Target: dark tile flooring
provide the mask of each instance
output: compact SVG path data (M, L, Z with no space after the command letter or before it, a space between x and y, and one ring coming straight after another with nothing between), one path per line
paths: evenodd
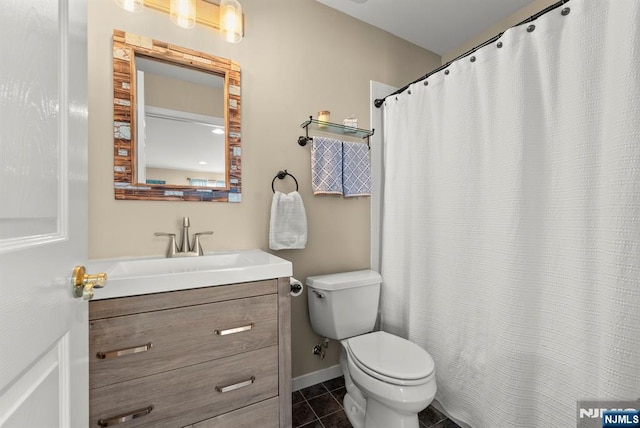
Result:
M343 407L343 399L346 392L343 376L302 389L292 393L292 408L293 428L351 428ZM433 407L429 406L418 415L421 428L458 428L460 427Z

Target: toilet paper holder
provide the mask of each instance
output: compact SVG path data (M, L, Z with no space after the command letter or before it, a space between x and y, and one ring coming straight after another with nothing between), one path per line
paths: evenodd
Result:
M293 297L297 297L301 295L304 287L300 281L293 277L290 277L290 295Z

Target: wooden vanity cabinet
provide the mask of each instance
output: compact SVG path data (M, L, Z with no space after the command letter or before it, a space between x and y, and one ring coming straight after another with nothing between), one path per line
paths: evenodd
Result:
M196 428L240 427L291 428L291 400L290 287L288 277L269 280L93 301L89 305L90 427L118 426L129 427L181 427Z

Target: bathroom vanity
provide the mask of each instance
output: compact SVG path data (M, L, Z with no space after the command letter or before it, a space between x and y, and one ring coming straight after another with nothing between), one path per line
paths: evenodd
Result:
M90 426L155 427L291 427L290 285L291 263L261 251L250 251L185 259L142 259L132 263L128 260L113 263L106 271L111 274L104 289L97 291L89 307ZM240 283L232 278L248 278Z

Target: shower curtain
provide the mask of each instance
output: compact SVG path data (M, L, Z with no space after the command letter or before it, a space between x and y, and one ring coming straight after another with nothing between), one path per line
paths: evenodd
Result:
M499 41L485 47L384 102L383 198L380 266L382 275L381 328L407 338L425 348L435 360L438 402L453 418L476 427L576 427L578 400L638 400L640 390L640 0L572 1L530 23L508 30Z

